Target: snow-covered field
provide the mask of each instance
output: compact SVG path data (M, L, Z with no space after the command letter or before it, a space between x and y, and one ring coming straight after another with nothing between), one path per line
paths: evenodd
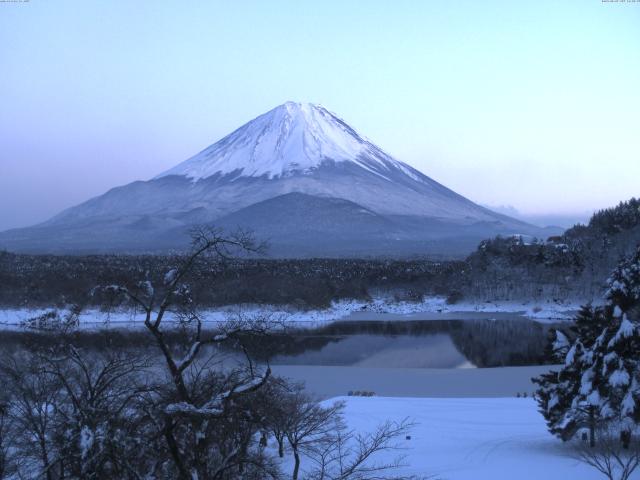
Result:
M432 474L443 480L595 480L603 478L598 472L572 458L569 447L548 433L542 416L538 412L535 400L528 398L435 398L340 397L327 401L346 400L346 418L350 427L362 432L371 431L376 425L388 420L399 421L408 417L419 424L412 429L410 440L401 439L400 444L407 449L403 452L409 465L401 471L406 474L425 475ZM386 459L394 458L395 453L384 453ZM631 478L640 478L640 472Z
M213 324L224 321L239 313L249 316L268 313L275 318L280 318L291 324L309 327L319 326L338 320L419 320L488 319L502 317L521 317L543 322L568 320L579 307L580 303L533 302L461 302L454 305L447 305L444 297L430 297L421 302L394 302L384 299L375 299L371 301L345 300L335 302L328 309L306 310L267 305L234 305L204 312L205 321ZM114 312L106 313L95 310L86 310L81 317L81 325L86 328L117 327L131 327L142 326L142 314L135 315L130 312ZM0 311L0 327L12 328L27 319L43 313L45 309L6 309ZM171 322L171 315L166 319Z

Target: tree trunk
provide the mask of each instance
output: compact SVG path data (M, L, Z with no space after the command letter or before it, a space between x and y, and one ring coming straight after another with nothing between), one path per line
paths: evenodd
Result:
M51 467L49 464L49 460L48 453L45 441L41 437L40 442L40 446L43 464L45 469L46 469L46 479L48 480L52 480Z
M591 448L595 448L595 416L594 407L592 406L590 407L589 408L589 443Z
M298 480L299 471L300 463L300 457L296 447L294 447L293 450L295 463L294 465L294 469L292 479L294 480Z
M277 438L278 446L278 454L280 458L283 458L284 456L284 439L279 437L275 437Z
M620 432L620 438L624 449L627 450L629 449L631 438L631 432L627 431L628 430L624 430Z
M170 418L165 418L165 423L163 431L164 435L169 451L178 471L179 477L182 480L188 480L191 478L182 460L181 454L173 433L173 425Z
M247 439L242 442L239 458L238 472L242 474L244 473L245 463L245 459L247 458L247 454L248 450L249 440Z

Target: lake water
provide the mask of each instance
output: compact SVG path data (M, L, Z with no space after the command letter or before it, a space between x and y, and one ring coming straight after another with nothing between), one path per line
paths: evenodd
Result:
M427 335L394 335L357 334L332 337L325 345L318 349L310 348L298 354L286 355L278 355L271 359L271 364L304 365L346 366L401 368L466 368L475 366L456 347L450 335L443 333L436 333Z
M323 398L346 394L354 390L364 390L387 396L476 397L514 396L518 393L533 393L532 377L550 369L545 363L544 352L552 325L539 323L521 318L501 318L492 319L384 321L380 319L343 321L308 329L294 328L255 338L247 346L253 357L272 366L274 374L305 383L307 390ZM152 354L157 353L154 342L144 330L109 329L109 347L105 346L103 336L106 332L79 331L77 340L87 348L110 348L114 345L124 348L141 349ZM21 342L41 342L45 346L56 338L22 331L6 330L0 336L0 349L16 349ZM231 344L208 352L226 357L231 365L244 361L243 353Z
M262 358L275 365L346 366L397 368L448 368L452 369L482 367L538 365L544 362L544 352L548 339L550 325L546 325L520 318L521 319L421 321L350 321L338 322L313 330L300 330L273 338L262 353Z
M551 326L520 318L501 318L492 320L382 321L378 319L339 322L309 331L300 331L275 339L267 356L275 374L305 383L307 390L323 398L346 394L350 391L369 391L382 396L449 397L509 397L525 393L531 395L535 389L530 378L553 368L545 363L544 352Z

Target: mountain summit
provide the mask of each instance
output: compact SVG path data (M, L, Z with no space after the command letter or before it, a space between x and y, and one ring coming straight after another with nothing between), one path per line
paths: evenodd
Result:
M483 238L499 234L523 234L544 235L548 232L481 207L433 180L412 167L391 157L333 113L319 105L287 102L254 119L192 157L148 181L140 181L116 188L65 211L37 226L0 233L0 248L22 251L132 251L161 251L184 247L188 241L186 233L191 226L204 223L230 228L242 227L255 230L256 235L271 241L273 255L290 256L399 255L429 253L457 254L469 251Z
M196 155L158 176L183 175L195 180L203 179L216 174L236 174L240 176L275 178L299 173L308 174L326 162L352 162L383 177L389 169L405 170L412 175L406 165L393 159L379 148L361 136L341 119L320 105L305 103L287 102L256 118Z
M242 189L241 185L251 185L251 190L244 193L253 200L266 200L278 192L282 193L301 192L325 197L350 199L384 214L426 215L431 217L493 219L494 214L456 194L407 164L395 159L364 137L335 114L317 104L287 102L254 119L194 156L159 175L155 179L174 176L187 178L193 182L208 180L216 181L218 191L225 183L234 182L234 190ZM251 179L272 180L261 187L262 196ZM219 200L215 203L222 213L228 210ZM234 202L247 203L234 196Z

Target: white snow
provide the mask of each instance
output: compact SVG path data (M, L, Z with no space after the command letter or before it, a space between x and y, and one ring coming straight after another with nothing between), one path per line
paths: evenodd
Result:
M628 319L626 315L623 315L623 318L619 328L616 334L610 341L608 345L611 348L624 339L633 336L635 332L636 326Z
M194 180L204 179L217 174L224 175L237 172L246 177L282 177L294 173L308 173L319 167L326 159L338 162L350 161L385 179L390 167L396 168L417 181L422 180L411 167L394 159L360 135L337 116L320 105L305 103L287 102L256 118L194 156L157 176L159 178L170 175L185 176Z
M302 310L286 306L260 305L231 305L202 312L205 323L223 322L239 313L249 317L266 315L283 320L289 324L310 327L320 326L338 320L402 320L493 319L501 316L529 318L541 322L571 320L580 303L530 302L462 302L448 306L444 297L427 297L421 302L398 302L383 298L377 298L371 301L353 300L344 300L333 302L329 308L321 309ZM103 312L94 309L84 311L80 317L80 324L82 328L119 327L142 327L144 318L142 312L121 311ZM14 328L26 319L42 314L51 309L0 309L0 328ZM164 317L166 322L175 321L175 317L169 314Z
M86 458L94 444L94 433L87 425L83 425L80 432L79 441L79 445L81 453L83 459Z
M614 387L620 387L629 385L630 379L628 372L622 369L618 369L618 370L613 371L609 378L609 384Z
M400 421L407 417L419 424L412 430L410 440L401 439L400 444L407 450L388 453L385 458L389 460L399 453L407 455L406 462L410 465L397 473L408 475L434 475L438 478L453 480L563 480L571 479L594 480L601 478L599 473L571 458L569 446L548 433L543 418L537 410L537 405L532 398L502 398L462 399L359 397L340 397L328 401L342 400L346 401L346 419L349 427L361 432L372 431L376 425L388 420Z
M580 393L583 395L588 395L592 390L592 382L594 375L593 370L589 369L584 372L581 378L581 382Z
M602 346L604 341L606 338L608 331L608 327L605 327L601 333L596 339L594 343L594 347L598 347Z
M586 400L588 405L597 406L601 405L601 398L599 392L596 390L594 390L587 396Z
M168 270L163 279L164 284L167 285L171 284L175 279L179 271L175 268Z
M565 358L565 365L568 366L574 363L575 357L576 356L577 344L574 344L570 349L567 354Z
M633 393L634 389L632 387L627 393L623 399L621 406L621 411L622 415L627 416L632 415L635 410L636 404L635 406L635 401Z
M565 334L559 330L555 330L555 338L552 347L554 352L560 353L570 348L571 343Z
M199 415L204 417L209 416L218 416L224 413L224 410L217 404L212 406L208 405L203 407L198 407L186 402L171 403L165 407L165 412L169 415L183 414L188 415Z
M184 402L173 403L166 406L164 411L168 414L184 414L205 416L217 416L224 413L224 403L231 395L246 392L256 387L265 381L269 374L269 370L264 373L246 380L245 382L235 386L230 390L225 391L218 394L202 406L198 407L190 403Z
M139 288L141 288L144 293L149 297L153 297L154 293L154 288L152 284L149 280L145 280L138 283Z
M618 354L615 352L610 352L603 356L603 362L605 365L606 366L608 364L618 360Z

